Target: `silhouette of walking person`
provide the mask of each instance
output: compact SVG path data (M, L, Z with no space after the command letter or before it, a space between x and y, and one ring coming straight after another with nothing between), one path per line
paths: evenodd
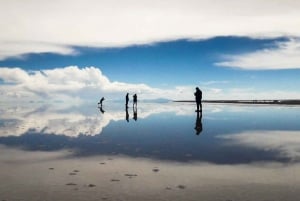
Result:
M198 111L202 112L202 92L197 86L196 88L196 92L194 93L196 101L197 107L197 108L196 112L200 112ZM199 109L200 107L200 111Z
M199 135L202 131L203 130L202 125L202 112L197 111L196 123L195 124L196 135Z
M126 103L125 104L126 108L128 108L129 96L129 92L128 94L127 92L126 96L125 100L126 98Z
M136 106L137 108L137 95L135 93L133 96L133 107Z
M105 99L106 98L102 97L99 102L98 105L100 104L100 107L102 107L102 104Z

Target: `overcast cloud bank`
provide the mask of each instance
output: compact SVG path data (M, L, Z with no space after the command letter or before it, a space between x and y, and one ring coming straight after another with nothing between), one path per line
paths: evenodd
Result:
M56 1L34 0L22 1L14 0L0 1L0 26L2 31L0 35L0 59L5 59L11 57L19 57L25 54L50 52L60 54L76 54L74 46L107 47L119 47L137 44L150 44L155 42L172 40L184 38L189 39L204 39L219 36L246 36L258 38L266 38L284 36L295 37L300 36L300 2L293 0L267 0L263 1L257 0L230 0L226 1L220 0L212 2L208 0L190 0L186 1L174 0L159 1L129 0L120 1L112 0L79 0L75 1L65 0Z

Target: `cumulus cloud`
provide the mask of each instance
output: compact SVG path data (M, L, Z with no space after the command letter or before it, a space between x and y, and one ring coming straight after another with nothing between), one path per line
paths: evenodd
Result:
M217 63L215 65L226 67L234 67L249 70L267 70L290 69L300 69L300 38L292 38L288 41L284 42L278 42L274 45L277 47L271 49L269 48L253 52L243 54L235 55L228 55L224 57L225 61Z
M123 100L126 93L128 92L131 94L138 92L139 100L153 99L162 98L174 100L193 100L194 98L193 94L194 86L177 86L167 89L154 88L143 83L135 84L113 81L106 77L99 68L93 67L88 67L80 68L77 66L66 66L68 67L56 68L48 70L32 71L28 71L18 68L0 68L0 79L2 83L0 86L1 101L6 101L39 101L54 101L52 100L69 101L98 100L102 95L108 100Z
M300 160L300 136L298 131L256 131L252 132L248 131L250 132L246 132L238 134L226 135L218 136L219 138L226 139L228 144L235 145L239 145L267 151L275 151L280 153L280 157L288 158L292 160Z
M105 83L109 82L107 78L102 75L101 71L94 68L88 68L80 69L74 66L69 66L71 67L53 69L53 70L34 71L28 72L23 70L19 68L1 68L0 71L1 72L0 77L4 84L1 85L0 89L3 95L8 97L13 94L15 97L26 98L26 97L34 99L39 97L48 98L53 98L60 95L71 95L77 93L82 89L88 87L92 88L98 86L102 87Z
M228 35L258 37L299 36L300 32L299 26L300 22L300 2L292 0L281 0L277 1L269 0L262 1L258 0L230 0L226 1L220 0L213 1L207 0L190 0L186 1L176 0L167 0L163 1L157 0L150 1L138 0L126 0L122 1L110 0L79 0L75 1L65 0L57 1L35 0L22 1L14 0L2 0L0 8L0 25L1 29L0 38L0 59L17 56L28 53L36 53L51 52L61 54L75 54L73 46L114 47L126 46L134 44L147 44L160 41L172 40L180 38L197 39Z
M195 86L188 85L162 89L152 87L142 83L136 84L112 81L106 76L102 72L98 67L88 67L80 68L77 66L66 66L68 67L56 68L48 70L32 71L28 71L18 68L0 68L0 87L1 101L56 101L77 102L89 100L94 101L103 96L108 100L124 100L125 93L129 92L130 94L137 93L140 100L163 98L173 100L194 100L194 95ZM203 92L203 99L226 99L230 98L237 99L275 99L298 98L300 93L296 91L290 91L270 90L266 93L265 91L259 91L249 88L232 88L228 89L213 87L204 84L199 86ZM212 81L215 83L222 83L222 81Z

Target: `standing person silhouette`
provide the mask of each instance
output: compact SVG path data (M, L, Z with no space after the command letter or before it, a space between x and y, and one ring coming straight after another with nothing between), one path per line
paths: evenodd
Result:
M133 96L133 107L136 106L137 108L137 95L135 93Z
M196 92L194 93L197 106L197 108L196 112L200 112L198 111L202 112L202 92L197 86L196 88ZM200 107L200 111L199 109Z
M126 96L126 104L125 105L127 109L128 107L129 97L129 93L127 93Z

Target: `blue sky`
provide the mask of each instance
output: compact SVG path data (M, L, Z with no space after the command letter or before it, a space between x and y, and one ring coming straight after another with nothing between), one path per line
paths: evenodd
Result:
M26 4L17 1L1 2L2 10L6 18L1 18L0 24L4 28L0 36L0 91L3 97L12 98L35 98L48 99L54 97L58 99L69 98L76 99L95 98L103 95L111 99L120 98L127 92L140 94L143 99L152 98L193 99L193 90L197 85L203 90L205 99L239 99L300 98L299 86L300 64L300 29L296 26L300 8L300 4L295 1L280 1L276 4L269 1L262 3L258 1L229 1L226 5L220 2L216 6L206 1L190 1L185 3L174 1L169 5L154 1L152 5L147 1L125 1L121 3L113 1L91 1L87 4L80 0L73 4L66 0L61 1L60 8L52 12L47 11L58 7L53 3L33 0ZM232 8L233 4L240 7L241 12ZM78 15L72 15L72 11L78 11Z
M56 67L61 67L75 65L80 67L93 66L99 67L103 73L113 80L117 81L137 83L145 83L154 86L190 84L210 81L211 80L233 79L237 76L248 76L257 74L250 71L245 72L226 68L222 68L215 65L218 61L222 61L222 55L229 54L236 54L245 53L258 50L272 46L277 40L285 40L283 39L270 39L260 40L247 38L229 37L219 37L210 39L197 41L180 40L144 45L132 46L121 48L93 48L75 47L77 55L39 54L30 54L25 56L24 59L14 58L8 59L0 62L1 66L21 67L27 70L31 70L50 69Z

